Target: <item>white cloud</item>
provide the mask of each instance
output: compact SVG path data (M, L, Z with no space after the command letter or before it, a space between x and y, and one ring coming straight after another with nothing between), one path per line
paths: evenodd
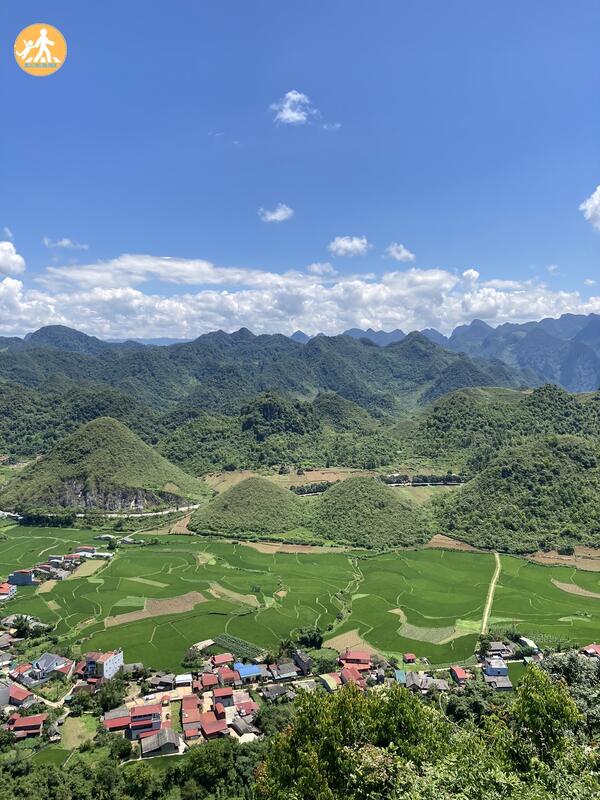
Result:
M392 242L386 249L387 256L399 262L411 262L415 260L415 255L407 248L402 243Z
M52 240L45 235L42 240L44 245L48 248L74 249L77 250L88 250L88 244L79 243L69 238L65 237L56 240Z
M333 276L337 275L337 270L328 262L316 262L308 265L306 269L310 273L315 275L326 276Z
M342 124L338 122L332 123L325 122L322 126L324 130L329 131L336 131L340 129Z
M555 264L551 264L546 267L547 271L551 274L555 274L559 271L559 266Z
M588 278L583 280L584 285L590 287L596 285L597 281L594 279Z
M17 253L14 244L9 241L0 241L0 274L11 275L22 274L25 270L25 261L23 257Z
M432 327L447 333L456 326L478 317L493 325L508 321L519 322L570 313L600 312L600 295L583 298L579 292L556 291L538 280L519 281L500 279L481 281L475 269L467 269L462 275L443 269L398 268L379 275L333 275L327 263L281 273L267 270L219 266L207 261L139 255L123 255L115 259L87 264L48 267L36 288L27 288L22 281L10 276L0 281L0 334L22 334L47 323L65 324L105 338L168 336L187 339L218 328L231 331L245 325L256 333L285 332L301 329L311 334L321 331L332 334L351 327L411 330Z
M3 230L3 234L6 239L12 240L13 238L13 233L11 229L7 226L4 226Z
M274 120L279 123L286 124L299 125L307 123L311 118L319 115L318 110L311 105L310 98L305 94L296 90L290 90L278 101L271 104L270 110L275 112Z
M364 255L372 247L365 236L337 236L329 243L328 248L329 252L336 256L347 256L352 257L358 255Z
M282 203L278 203L276 207L272 210L261 208L258 211L258 215L262 221L268 223L277 222L277 223L285 221L291 218L294 214L294 210L290 207Z
M579 210L583 211L584 218L590 222L594 228L600 230L600 184L591 195L579 205Z

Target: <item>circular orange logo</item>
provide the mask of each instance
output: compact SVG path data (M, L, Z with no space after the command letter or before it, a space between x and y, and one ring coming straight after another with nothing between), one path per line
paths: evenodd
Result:
M67 55L67 47L65 39L60 31L55 27L46 23L35 23L24 28L18 35L15 41L14 50L15 59L18 65L27 73L38 77L42 77L56 72L63 66Z

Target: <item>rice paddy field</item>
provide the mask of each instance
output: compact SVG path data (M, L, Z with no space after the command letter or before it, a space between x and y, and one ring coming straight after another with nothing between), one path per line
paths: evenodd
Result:
M17 598L6 604L7 612L32 614L54 625L57 634L81 650L124 648L126 661L142 661L151 668L179 669L187 648L194 642L226 634L270 651L300 628L317 624L325 631L326 647L364 646L392 656L411 651L437 665L470 661L479 634L495 563L493 554L432 549L407 550L378 555L349 551L325 552L321 549L284 545L263 553L264 547L193 536L161 536L158 545L120 547L112 561L89 573L44 587L19 587ZM490 608L490 628L503 630L513 625L542 645L558 642L585 643L600 639L600 574L561 567L547 567L502 554L500 574ZM93 531L10 526L0 530L0 578L15 568L31 566L51 553L68 553L78 544L93 543Z

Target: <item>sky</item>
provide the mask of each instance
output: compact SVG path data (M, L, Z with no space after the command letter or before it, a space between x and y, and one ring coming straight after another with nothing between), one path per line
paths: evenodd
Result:
M12 0L0 6L0 83L3 113L0 128L0 335L22 335L45 324L65 324L105 338L146 337L190 338L219 328L227 331L337 333L349 327L410 330L433 326L445 333L476 317L493 324L600 310L600 118L598 52L600 5L596 0L565 1L396 0L206 1L172 0L168 3ZM44 78L28 75L16 65L12 46L21 29L38 21L58 27L67 40L68 56L61 70Z

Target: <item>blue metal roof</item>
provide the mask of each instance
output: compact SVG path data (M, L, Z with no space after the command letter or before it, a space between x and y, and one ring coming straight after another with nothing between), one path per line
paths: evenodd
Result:
M405 671L400 669L396 669L395 672L395 679L398 683L405 684L406 682L406 675Z
M233 668L233 669L239 672L241 678L256 677L260 676L261 672L258 666L253 664L244 664L240 662L235 662Z

